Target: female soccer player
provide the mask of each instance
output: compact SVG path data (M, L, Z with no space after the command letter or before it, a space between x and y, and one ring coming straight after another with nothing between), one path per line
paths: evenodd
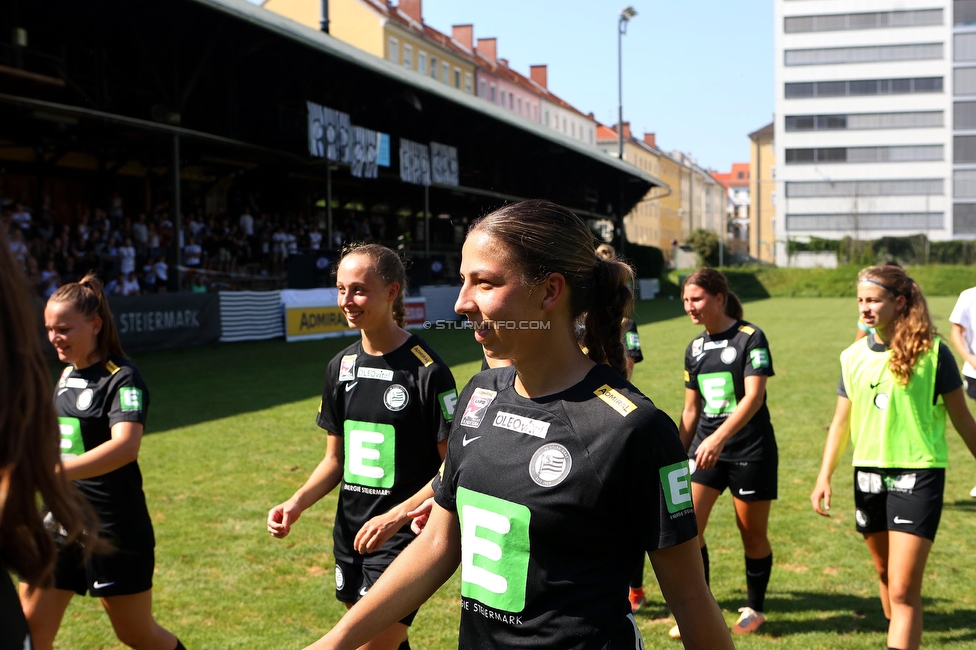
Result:
M512 359L515 367L492 369L476 375L462 392L432 510L422 535L402 553L371 591L313 648L354 648L428 598L461 565L461 619L458 644L460 648L565 648L642 647L626 595L636 555L648 551L664 595L681 623L687 623L686 648L731 649L731 637L704 580L688 483L688 463L672 421L623 378L624 356L620 323L632 304L629 266L596 257L587 224L566 209L545 201L527 201L503 207L473 224L462 250L462 286L455 309L475 324L475 338L490 359ZM586 311L584 355L575 335L575 320Z
M922 577L940 520L948 455L945 435L946 413L974 456L976 452L976 424L967 407L962 382L950 349L937 337L920 287L898 266L876 266L863 269L858 276L858 307L861 320L876 332L852 345L841 354L841 380L835 413L827 437L820 473L810 499L815 512L829 517L831 494L830 480L850 437L853 443L855 517L857 530L863 535L877 571L882 609L889 622L887 647L902 650L914 650L920 646L922 631Z
M337 271L338 304L351 327L360 330L361 339L335 356L328 366L317 424L328 432L325 456L303 486L287 501L270 510L267 524L269 532L278 539L286 536L301 513L342 483L333 536L334 541L336 598L350 607L366 594L389 564L414 538L407 514L434 493L429 486L444 456L457 397L455 381L448 367L424 341L404 330L406 281L404 266L394 251L374 243L346 249ZM408 628L416 613L416 607L387 623L374 641L362 647L372 650L394 650L406 646Z
M704 534L710 513L720 494L727 488L731 490L736 520L744 546L748 598L732 631L737 634L753 633L765 621L764 600L772 565L772 552L767 532L771 503L777 496L778 451L766 401L766 379L774 375L772 359L764 333L756 326L744 321L741 303L729 289L726 277L716 269L704 268L691 274L685 281L683 292L684 307L694 324L706 327L688 346L685 359L685 401L679 431L693 461L692 491L699 532L699 542L707 580L709 571L708 551ZM678 634L677 626L670 631L672 636Z
M0 556L0 648L19 650L32 647L28 627L16 590L10 580L8 570L14 571L21 579L43 585L50 579L56 555L54 540L44 526L35 496L40 493L46 505L65 529L66 540L83 542L89 550L96 543L90 532L98 528L92 509L79 493L55 471L58 463L58 425L50 393L50 380L36 333L36 325L27 290L27 279L14 262L8 246L0 247L0 398ZM0 225L0 241L5 241L6 231Z
M55 407L59 417L62 474L78 486L101 520L100 534L116 548L110 555L96 554L85 560L85 551L77 544L62 543L58 556L53 589L37 581L21 582L20 597L36 649L51 648L66 608L74 594L99 597L121 642L132 647L160 650L183 650L183 646L172 633L158 625L152 615L152 578L154 570L154 534L142 488L142 478L137 459L149 404L149 392L137 368L125 357L101 282L91 272L79 282L63 285L49 298L44 313L45 328L60 360L68 363L56 388Z

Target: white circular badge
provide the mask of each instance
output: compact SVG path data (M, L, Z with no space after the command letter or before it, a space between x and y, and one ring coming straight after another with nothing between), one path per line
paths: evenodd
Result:
M340 591L343 589L344 583L344 578L343 573L340 567L336 564L335 573L335 581L336 589Z
M387 389L384 394L384 403L387 408L392 411L400 411L408 404L409 398L409 394L403 386L398 384L394 384Z
M93 392L90 388L82 391L78 396L76 400L76 407L80 410L87 410L91 405L93 401Z
M859 526L863 528L867 526L870 520L866 512L858 508L855 513L856 522Z
M530 476L535 483L543 487L551 487L559 484L567 477L572 467L572 459L568 449L558 443L552 443L541 446L531 458L529 470Z
M883 393L877 393L874 399L874 405L880 410L884 410L888 407L889 398L887 394Z
M730 364L734 362L737 356L737 352L735 348L731 347L726 347L722 352L720 356L721 360L726 364Z

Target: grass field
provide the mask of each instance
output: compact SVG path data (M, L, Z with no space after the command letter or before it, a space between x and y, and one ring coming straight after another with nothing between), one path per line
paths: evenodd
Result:
M323 455L326 435L313 424L327 361L352 339L287 344L275 341L139 355L136 359L151 389L150 419L140 458L157 538L156 612L159 622L180 636L189 650L235 648L302 648L328 630L344 611L334 597L331 527L336 500L332 494L304 515L286 540L271 539L264 524L268 509L291 495ZM839 366L836 355L854 338L856 316L853 298L778 298L746 303L746 317L767 332L777 374L768 384L769 404L780 447L780 499L774 506L770 525L775 561L766 608L769 619L758 636L736 639L739 648L828 649L884 648L884 623L867 551L854 529L849 459L836 473L834 515L828 520L814 515L807 500L819 467L822 445L833 410ZM954 432L950 432L951 465L947 475L946 506L925 579L925 647L976 648L976 501L967 496L976 479L976 465ZM637 313L646 361L636 366L634 383L674 418L683 404L682 363L684 348L697 332L674 301L642 302ZM746 601L742 550L727 494L714 509L708 533L713 591L730 624ZM417 650L455 648L460 585L456 574L421 610L410 636ZM121 648L96 600L75 598L66 616L56 647L74 649ZM467 331L448 331L423 334L453 368L460 388L479 367L480 351ZM648 569L649 605L636 615L648 648L681 647L667 637L667 610ZM935 298L929 302L939 328L947 335L953 298Z

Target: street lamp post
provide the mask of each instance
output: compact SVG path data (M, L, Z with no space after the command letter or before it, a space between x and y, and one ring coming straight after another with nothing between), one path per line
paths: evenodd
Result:
M623 162L624 158L623 114L622 101L622 38L626 31L629 20L637 15L637 11L630 5L620 11L618 26L618 123L617 127L618 133L618 159ZM620 249L623 255L626 238L626 231L622 209L623 197L623 188L621 187L618 210L621 230Z

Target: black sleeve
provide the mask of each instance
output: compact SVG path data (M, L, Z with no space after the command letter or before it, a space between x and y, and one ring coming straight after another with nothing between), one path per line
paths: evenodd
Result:
M110 404L108 414L108 423L110 428L120 422L136 422L145 425L147 417L149 402L149 391L138 370L131 366L122 366L112 378L110 386L110 396L106 403Z
M849 398L846 389L844 382L843 375L842 373L839 378L837 391L837 395L842 397Z
M684 377L685 387L697 390L699 389L697 378L697 374L693 372L691 349L691 345L686 348L684 372Z
M635 363L643 361L640 339L636 323L632 320L628 319L628 324L624 333L625 353L627 356L633 359Z
M747 356L744 362L744 367L743 376L765 376L769 377L774 376L773 361L769 348L769 344L763 332L756 328L754 333L750 335L745 348Z
M432 368L429 377L429 399L433 397L429 415L433 424L432 429L436 430L436 439L438 443L448 438L458 398L455 380L449 368L439 363Z
M939 349L938 361L935 384L935 395L942 395L949 393L961 387L963 384L955 359L949 347L944 341L940 341Z
M458 460L463 446L461 442L462 436L456 435L462 418L453 418L451 424L451 434L449 438L447 453L438 473L432 484L435 492L435 502L442 507L450 511L456 511ZM460 394L458 404L467 404L470 399L475 388L473 381L469 381Z
M339 367L334 358L329 364L326 373L323 391L316 420L318 426L326 431L339 435L344 435L342 414L338 412L338 397L336 392Z

